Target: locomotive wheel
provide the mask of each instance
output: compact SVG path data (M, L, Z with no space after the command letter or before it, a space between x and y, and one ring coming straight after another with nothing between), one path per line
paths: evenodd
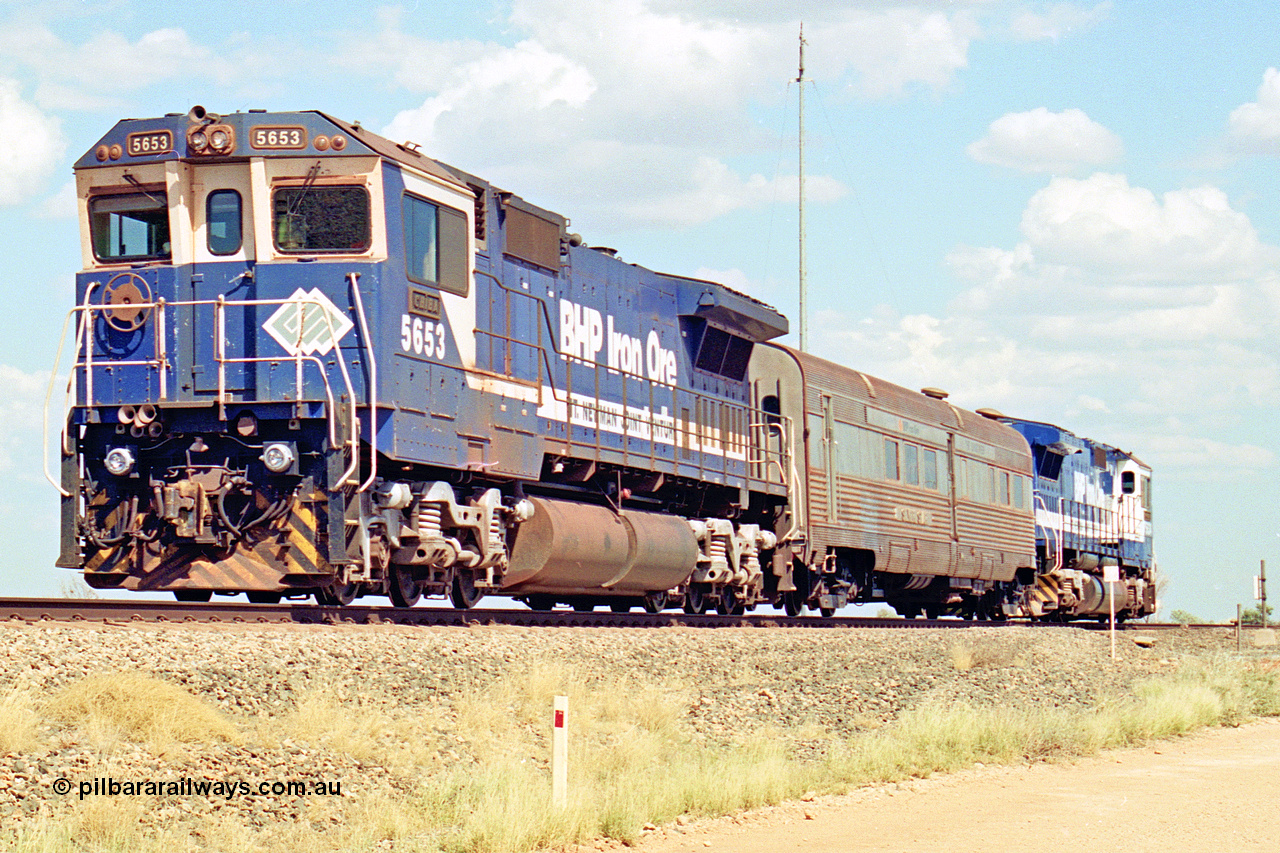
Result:
M614 613L628 613L631 609L631 603L624 600L610 603L610 610Z
M552 596L544 595L531 595L524 600L527 606L536 611L549 611L553 609L555 605L555 600Z
M717 603L717 612L723 615L743 615L745 612L745 604L743 600L739 599L726 589Z
M315 598L319 604L327 606L345 606L351 604L356 598L358 591L358 585L354 583L341 584L336 581L315 590Z
M266 592L260 591L247 591L246 596L250 603L263 604L278 604L282 597L281 593Z
M572 609L576 612L594 612L595 604L589 601L580 600L572 602Z
M709 603L707 599L705 591L700 587L690 585L686 590L684 597L683 610L686 614L693 615L703 614L707 612Z
M820 615L824 618L832 618L835 613L835 608L831 607L820 607L819 609Z
M388 595L393 605L398 608L409 608L415 606L421 598L422 592L421 588L408 567L393 564L390 568L387 582L388 588Z
M668 606L668 594L664 591L646 593L643 598L643 607L646 613L655 614L660 612Z
M190 603L207 602L211 600L212 594L212 590L197 590L181 589L173 591L174 596L177 601Z
M804 608L804 602L798 590L783 593L783 605L786 615L793 618L799 616L802 612Z
M456 570L450 590L450 598L453 605L456 609L471 609L482 598L484 593L476 588L474 573L468 570Z

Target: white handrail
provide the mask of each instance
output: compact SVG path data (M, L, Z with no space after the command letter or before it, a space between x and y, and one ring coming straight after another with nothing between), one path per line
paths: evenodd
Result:
M369 476L358 488L358 492L364 492L372 485L377 475L377 364L374 349L370 344L371 340L358 282L360 273L348 273L347 278L354 296L361 333L367 348L366 356L369 366L369 383L368 394L370 414L370 427L371 463Z
M168 308L213 306L215 310L215 359L218 363L218 389L216 403L226 405L225 365L282 361L276 357L227 357L225 346L225 310L229 307L299 304L299 310L308 303L324 309L324 305L316 299L259 299L229 300L220 294L216 299L167 301L162 298L154 302L136 303L132 306L141 311L157 308L156 353L155 358L110 360L112 367L152 367L161 371L160 399L167 399L167 343L163 338L167 334L165 313ZM46 394L43 415L44 472L47 480L65 497L71 496L53 476L48 464L48 417L69 326L73 317L78 317L75 347L78 356L70 368L64 409L71 409L78 370L84 372L85 407L93 407L93 338L91 330L94 313L113 310L114 306L92 304L91 298L99 282L90 282L84 300L67 312ZM332 315L326 310L321 310L335 347L337 362L350 403L351 438L349 443L352 459L339 482L346 482L358 467L357 401L350 375L338 341ZM302 362L308 362L316 365L321 378L329 414L327 418L330 444L336 447L339 441L334 416L338 405L324 363L318 356L303 354L299 348L292 357L295 363L295 403L302 403ZM60 446L66 448L68 435L65 422L60 429Z

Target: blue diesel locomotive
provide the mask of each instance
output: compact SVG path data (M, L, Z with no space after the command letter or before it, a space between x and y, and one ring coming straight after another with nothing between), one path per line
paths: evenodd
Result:
M916 393L771 342L788 331L787 319L771 307L719 284L644 270L570 233L566 219L419 152L318 112L212 114L197 106L188 113L120 122L75 164L84 263L63 338L73 355L61 460L62 534L59 565L78 569L95 589L166 590L185 601L244 592L253 602L308 595L335 606L371 593L408 607L427 594L470 608L484 594L505 594L538 609L556 606L741 611L761 603L831 612L849 602L887 601L903 612L999 617L1027 612L1044 571L1090 570L1063 541L1038 546L1038 459L1017 429L946 403L941 392Z
M1038 575L1034 588L1027 591L1024 604L1028 615L1039 618L1108 617L1112 609L1123 618L1154 613L1157 605L1156 563L1153 546L1151 469L1132 454L1106 444L1079 437L1059 426L1005 417L1001 420L1023 434L1033 452ZM1117 579L1107 584L1104 579L1109 570Z

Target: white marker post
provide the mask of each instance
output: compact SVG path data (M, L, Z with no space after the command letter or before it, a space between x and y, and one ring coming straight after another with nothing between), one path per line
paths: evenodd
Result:
M567 728L568 696L554 696L554 716L552 746L552 799L554 807L563 808L567 803Z
M1115 603L1116 586L1120 581L1118 565L1103 565L1104 580L1109 603L1110 619L1111 654L1112 661L1116 661L1116 636Z

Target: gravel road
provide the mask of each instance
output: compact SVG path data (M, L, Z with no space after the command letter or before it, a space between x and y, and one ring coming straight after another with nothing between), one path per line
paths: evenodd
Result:
M1138 853L1221 853L1225 851L1276 851L1280 845L1280 809L1276 809L1276 792L1280 790L1280 722L1270 719L1239 728L1213 730L1139 749L1121 750L1067 764L982 768L901 784L865 788L848 795L817 798L809 803L790 804L724 819L697 822L663 831L635 846L639 853L704 853L709 850L739 853L844 853L853 849L863 853L1014 851L1018 853L1056 853L1063 850L1123 850Z

